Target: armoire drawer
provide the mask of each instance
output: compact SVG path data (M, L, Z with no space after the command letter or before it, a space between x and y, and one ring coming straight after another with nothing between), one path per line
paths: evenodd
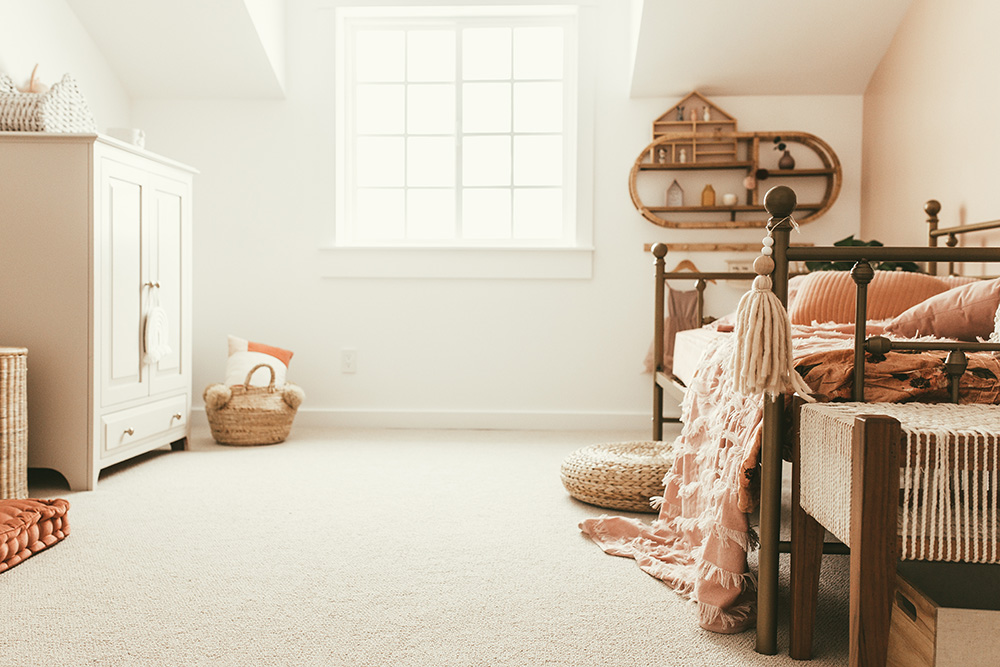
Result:
M102 451L106 452L151 438L186 424L188 419L188 399L185 394L134 408L108 414L102 417Z

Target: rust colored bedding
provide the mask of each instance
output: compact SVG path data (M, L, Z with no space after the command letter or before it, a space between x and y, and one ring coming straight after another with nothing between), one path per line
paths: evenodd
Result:
M4 572L32 556L64 539L69 533L67 514L69 503L62 499L47 500L33 499L0 499L0 572Z
M865 401L870 402L949 402L949 386L944 364L948 351L892 351L884 355L866 353L865 384ZM850 401L853 385L853 349L839 349L812 353L796 357L795 368L813 390L816 399L823 402L838 401ZM994 404L1000 402L1000 361L988 352L967 353L968 367L960 382L960 402Z

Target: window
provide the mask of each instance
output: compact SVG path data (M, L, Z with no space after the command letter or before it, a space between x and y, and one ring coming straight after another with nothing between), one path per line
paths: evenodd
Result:
M534 6L341 9L338 13L338 134L336 244L337 248L446 248L451 249L590 248L589 211L580 211L581 176L591 163L580 159L577 15L576 6Z

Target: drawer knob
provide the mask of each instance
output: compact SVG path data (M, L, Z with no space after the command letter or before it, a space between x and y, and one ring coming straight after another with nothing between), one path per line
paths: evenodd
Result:
M181 420L182 418L182 414L180 413L176 413L172 415L172 420Z
M124 433L130 436L134 434L134 429L130 427L124 431Z

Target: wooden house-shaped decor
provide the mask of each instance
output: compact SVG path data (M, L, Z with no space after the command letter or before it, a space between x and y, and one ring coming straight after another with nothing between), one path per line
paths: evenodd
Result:
M686 162L699 163L736 160L737 142L732 136L737 130L737 120L696 91L688 95L653 122L653 140L679 135L674 138L669 138L660 144L669 162ZM680 153L683 149L686 160L680 160Z
M683 206L683 200L684 194L683 190L675 178L667 190L666 203L667 207L672 207Z

